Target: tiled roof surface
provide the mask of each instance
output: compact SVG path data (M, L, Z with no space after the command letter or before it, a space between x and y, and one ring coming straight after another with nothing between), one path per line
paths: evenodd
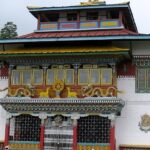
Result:
M106 36L111 36L128 35L138 35L138 33L130 31L131 30L123 29L114 29L112 30L103 30L87 31L69 31L51 32L53 31L49 32L36 32L28 34L21 36L17 37L20 38L60 38L77 37L89 37Z

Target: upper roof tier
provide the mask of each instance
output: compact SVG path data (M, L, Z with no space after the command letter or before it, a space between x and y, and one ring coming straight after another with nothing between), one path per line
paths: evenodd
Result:
M84 30L98 30L117 29L121 29L125 28L130 30L134 32L138 32L129 3L111 4L107 4L103 2L96 0L89 0L89 2L85 2L80 5L74 6L54 7L28 7L28 9L32 15L36 17L38 20L38 26L36 31L34 32L45 32L65 31Z

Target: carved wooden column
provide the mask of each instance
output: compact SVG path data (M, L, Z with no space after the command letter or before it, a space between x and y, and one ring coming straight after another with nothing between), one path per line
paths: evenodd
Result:
M73 150L77 150L77 120L81 117L77 114L73 114L75 115L71 116L71 119L73 119Z
M115 138L115 122L116 116L113 114L109 116L109 118L111 121L110 134L110 150L115 150L115 143L116 145Z
M74 86L75 84L74 89L77 90L78 80L78 69L80 66L80 64L76 64L72 65L74 66L74 71L75 69L74 74L74 84L75 82Z
M4 148L8 147L9 142L9 138L10 124L10 119L12 116L9 112L6 117L6 121L5 132L5 137L4 144Z
M46 113L40 113L39 117L41 120L40 133L40 150L44 150L44 136L45 130L45 126L44 122L47 117Z

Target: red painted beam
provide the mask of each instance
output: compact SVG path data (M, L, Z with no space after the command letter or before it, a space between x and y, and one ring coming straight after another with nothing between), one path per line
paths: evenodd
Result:
M110 150L115 150L115 127L114 126L110 128Z
M77 126L74 126L73 129L73 150L77 150Z
M44 150L44 136L45 126L42 124L40 128L41 129L40 132L40 150Z
M5 130L5 136L4 145L4 149L7 145L8 147L9 141L9 136L10 124L6 123Z

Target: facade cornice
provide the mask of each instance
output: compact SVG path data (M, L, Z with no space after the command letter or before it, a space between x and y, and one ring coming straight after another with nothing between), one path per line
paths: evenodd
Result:
M124 105L124 101L115 97L107 97L109 98L104 97L100 97L94 98L95 97L85 98L76 98L56 99L41 99L23 98L19 98L15 97L13 98L8 98L0 99L0 103L6 111L10 112L11 113L20 112L24 113L25 112L40 112L42 111L50 113L70 113L68 112L77 113L94 113L109 114L113 113L116 114L120 113L122 108Z

